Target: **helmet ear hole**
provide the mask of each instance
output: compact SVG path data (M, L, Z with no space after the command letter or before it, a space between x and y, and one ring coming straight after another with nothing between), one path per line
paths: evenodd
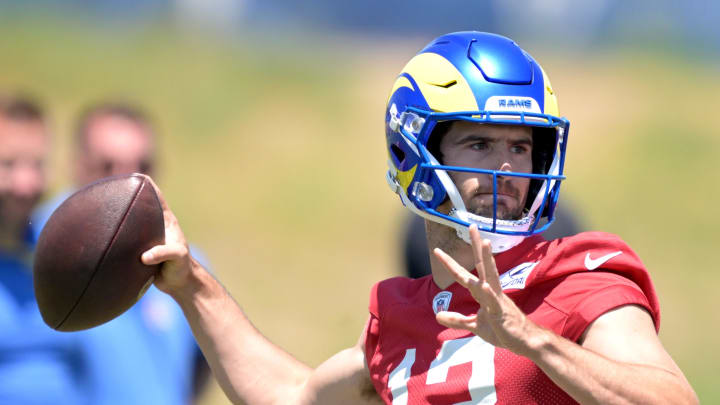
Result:
M533 173L540 174L546 174L549 172L554 156L557 140L557 130L554 128L540 128L536 127L532 129L533 143L533 150L532 154L533 166Z
M399 166L400 165L404 162L406 155L404 151L399 147L394 144L390 146L390 148L394 161L395 159L395 164Z
M533 148L532 155L533 173L538 174L548 174L554 158L554 154L556 146L558 134L556 128L547 128L533 127ZM533 179L531 180L525 208L529 210L542 187L544 180ZM547 217L549 214L549 206L546 205L542 212L536 213L539 217Z
M449 120L447 121L440 121L435 124L429 137L427 141L427 149L439 162L443 163L443 157L440 148L440 144L444 136L450 129L450 128L455 121Z

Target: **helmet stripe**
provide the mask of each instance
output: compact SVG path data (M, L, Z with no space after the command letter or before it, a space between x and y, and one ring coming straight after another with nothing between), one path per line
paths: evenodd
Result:
M409 194L409 188L412 181L415 175L416 170L418 166L414 165L413 167L406 171L398 170L397 175L397 180L401 187Z
M402 75L400 75L396 80L390 93L389 97L390 99L394 93L400 88L405 87L410 89L411 91L415 91L415 89L412 84L408 78Z
M417 55L406 65L403 71L413 77L431 109L438 112L467 111L479 110L478 104L469 84L464 77L451 62L438 54L429 52Z
M538 63L538 66L542 72L544 88L544 108L543 113L559 117L560 116L559 111L557 100L548 77L542 68Z

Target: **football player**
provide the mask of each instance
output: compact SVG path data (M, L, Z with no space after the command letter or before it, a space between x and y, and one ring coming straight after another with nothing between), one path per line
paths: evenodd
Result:
M636 254L618 237L607 233L586 233L550 242L539 235L554 219L569 136L569 122L559 116L557 101L546 73L531 56L510 39L489 33L461 32L436 38L408 62L392 86L385 118L389 169L386 181L408 209L426 219L433 275L414 280L402 277L381 281L371 289L368 322L356 345L333 356L314 371L267 341L252 325L225 290L189 254L182 232L165 202L167 242L148 251L141 257L146 264L165 263L156 285L176 299L183 308L199 342L225 392L233 401L253 404L362 403L412 404L643 403L697 404L694 391L657 337L660 318L657 296L649 276Z

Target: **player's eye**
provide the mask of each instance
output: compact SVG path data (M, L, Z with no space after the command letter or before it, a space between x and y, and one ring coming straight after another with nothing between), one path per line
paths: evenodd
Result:
M485 150L488 148L488 144L485 142L472 142L474 143L470 144L470 148L474 150Z

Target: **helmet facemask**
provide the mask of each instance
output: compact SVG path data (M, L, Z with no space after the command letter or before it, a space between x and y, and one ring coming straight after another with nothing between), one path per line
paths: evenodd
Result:
M394 187L408 208L427 219L455 228L459 237L469 243L468 227L475 223L485 238L490 239L495 253L506 250L520 243L526 236L542 232L552 223L562 175L566 143L565 138L569 124L566 120L542 114L482 111L459 113L440 113L424 111L410 107L405 113L398 116L397 131L420 161L407 194L402 187ZM531 127L533 140L532 155L532 173L511 172L456 166L444 166L439 151L440 139L449 128L451 121L461 120L489 124L522 125ZM452 172L464 172L475 173L492 177L493 191L492 215L477 215L468 210L452 177ZM502 219L498 214L498 184L502 177L521 177L530 179L524 209L519 219ZM392 168L405 158L400 151L409 149L391 145L391 156L389 182L392 178ZM448 213L439 211L438 207L449 199L451 208ZM541 224L540 217L547 217L547 223Z

